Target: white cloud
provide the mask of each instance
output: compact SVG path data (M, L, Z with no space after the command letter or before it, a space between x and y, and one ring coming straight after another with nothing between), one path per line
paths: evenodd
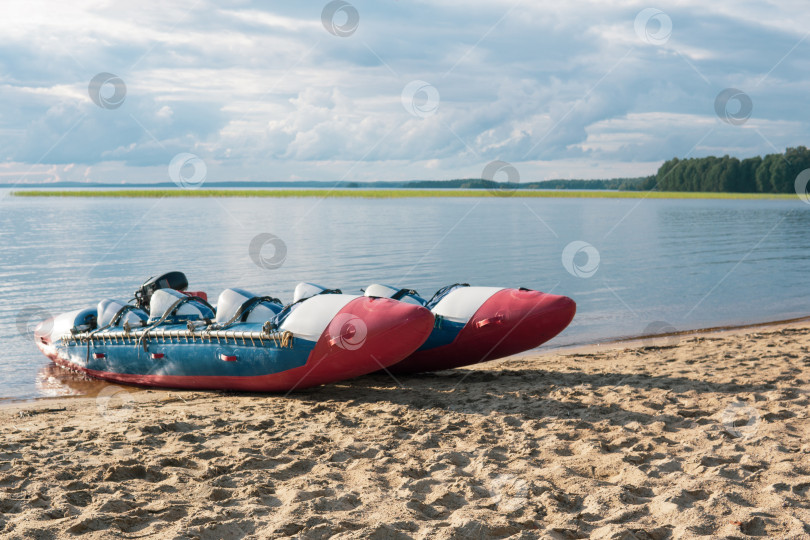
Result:
M207 161L211 179L403 179L477 176L488 161L499 158L518 164L524 178L632 176L651 173L663 159L690 152L747 155L805 143L810 131L801 111L810 83L807 55L810 40L800 42L810 18L801 2L744 1L733 5L692 0L658 5L673 21L672 38L660 47L639 41L633 22L646 1L577 1L554 5L511 2L376 3L356 1L361 23L356 33L343 39L327 33L320 21L322 5L200 2L164 3L152 0L137 4L12 0L5 3L0 26L0 97L7 106L0 117L0 136L5 162L0 174L5 180L32 170L25 179L165 180L165 167L176 152L193 151ZM733 86L750 94L755 106L751 120L740 128L720 123L714 114L714 99L722 89ZM100 71L115 73L127 83L127 101L117 110L102 110L90 101L86 85ZM413 117L402 108L400 92L413 79L433 84L441 97L435 116ZM711 129L715 130L696 148L692 147Z

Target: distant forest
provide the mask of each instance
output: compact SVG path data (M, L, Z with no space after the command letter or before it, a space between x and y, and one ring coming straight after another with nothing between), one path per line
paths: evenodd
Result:
M805 169L810 168L810 150L803 146L789 148L782 154L772 154L740 160L730 156L682 159L674 158L665 162L655 175L647 177L597 180L558 180L538 181L509 184L480 179L467 179L432 181L410 181L404 187L426 189L502 189L506 188L523 189L569 189L646 191L654 189L662 191L766 193L793 193L796 176Z
M640 189L646 190L654 188L661 191L743 192L760 193L794 193L794 182L799 173L810 167L810 150L802 146L795 148L788 148L784 154L770 154L763 157L755 157L742 160L726 155L721 158L715 157L696 158L681 160L675 158L664 163L654 177L641 183Z

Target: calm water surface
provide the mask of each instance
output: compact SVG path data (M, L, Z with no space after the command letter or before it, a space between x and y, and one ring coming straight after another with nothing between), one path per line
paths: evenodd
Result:
M93 305L107 296L128 299L140 283L150 276L170 270L185 271L194 289L207 291L212 302L225 287L236 286L289 301L296 282L310 281L356 293L372 282L411 287L428 296L443 285L462 281L477 285L522 286L571 296L578 302L578 314L571 326L548 346L590 342L642 334L650 324L660 320L680 330L726 324L751 323L810 315L810 206L798 201L583 199L329 199L82 199L16 198L0 192L0 341L4 348L0 363L0 397L22 398L85 391L86 383L60 384L60 370L51 369L24 330L42 316ZM257 234L270 232L285 242L288 255L279 269L258 268L249 255L249 244ZM563 249L573 241L588 242L598 254L599 264L591 277L576 277L563 266ZM588 274L588 254L580 251L569 268Z

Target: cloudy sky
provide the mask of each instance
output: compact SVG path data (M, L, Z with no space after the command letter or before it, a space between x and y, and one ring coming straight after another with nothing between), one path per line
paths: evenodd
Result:
M770 153L810 142L810 109L805 104L810 91L810 15L805 0L712 2L687 0L655 3L613 0L560 2L440 0L427 3L410 1L269 2L196 0L123 2L4 0L0 9L0 183L36 183L63 180L118 182L168 181L173 176L193 181L262 180L388 180L480 177L487 163L499 159L513 164L522 181L561 178L600 178L651 174L666 158L728 154L740 157Z

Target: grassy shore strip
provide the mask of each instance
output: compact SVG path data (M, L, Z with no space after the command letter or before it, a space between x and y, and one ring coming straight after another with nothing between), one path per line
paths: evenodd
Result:
M64 190L60 191L36 190L15 191L12 195L22 197L110 197L133 198L192 197L261 197L278 198L301 197L338 198L417 198L440 197L502 197L543 198L646 198L669 199L796 199L796 194L723 193L713 192L663 192L613 191L533 190L524 190L495 192L481 190L376 189L363 190L357 189L288 189L200 189L196 190L172 189L150 190L146 189L132 190L123 189L119 190Z

